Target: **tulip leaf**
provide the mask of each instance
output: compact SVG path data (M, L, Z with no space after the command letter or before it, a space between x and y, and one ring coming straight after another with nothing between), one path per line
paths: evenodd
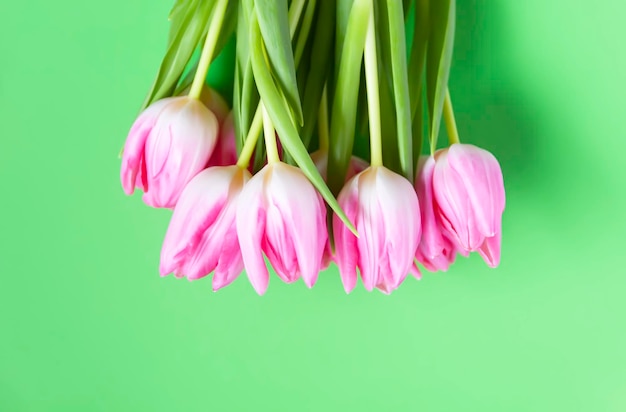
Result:
M241 147L247 136L249 131L254 113L258 104L258 94L255 88L249 51L249 28L251 16L253 12L253 1L242 1L238 14L236 33L236 63L235 67L236 75L234 104L233 108L238 147Z
M336 33L335 56L335 61L339 62L342 56L345 37L347 32L349 19L353 4L355 0L336 0L336 25L335 29Z
M279 86L279 90L288 103L290 111L294 116L296 122L301 125L303 121L303 116L299 93L298 93L296 72L289 28L288 5L288 0L277 0L273 1L256 1L254 7L263 39L272 74Z
M338 194L343 186L353 148L357 113L359 89L363 54L371 6L370 0L355 0L352 5L343 41L342 53L337 63L339 64L332 104L330 142L328 164L328 183L333 193Z
M416 0L411 11L410 21L413 27L413 31L411 41L411 48L408 67L408 75L412 80L409 84L409 94L411 102L411 111L412 121L414 164L416 164L420 155L424 137L424 86L424 73L426 53L430 29L429 24L429 0Z
M430 3L429 7L430 29L427 54L426 71L427 94L430 123L429 140L431 153L435 151L439 132L444 101L447 90L454 43L456 4L455 0L437 0Z
M335 25L335 6L332 1L322 0L319 7L313 39L311 54L311 61L316 63L311 66L306 81L303 97L303 102L304 124L300 133L301 139L306 147L308 147L317 123L316 121L323 91L324 85L330 73L332 61L329 57L332 52L332 47L334 40L334 31L327 28Z
M185 10L195 1L193 0L176 0L176 1L169 14L168 19L170 22L170 28L168 36L168 46L172 43L178 32L184 19Z
M391 64L397 128L398 152L400 164L401 172L411 183L414 179L413 164L411 105L409 94L409 85L407 68L405 32L404 27L404 12L402 0L388 0L386 3L387 7L387 11L391 57Z
M288 151L305 175L311 182L333 210L352 232L356 234L356 230L343 211L324 181L299 137L297 128L288 114L286 104L273 79L265 58L263 41L259 24L253 15L250 27L251 60L256 82L261 98L276 129L283 147Z
M300 29L298 31L295 43L294 60L296 67L298 67L304 51L307 44L310 43L309 38L310 40L309 34L316 14L317 6L317 0L309 0L306 5L306 8L302 17ZM326 23L326 27L333 27L327 21ZM322 2L328 2L327 0Z
M142 106L142 110L153 102L162 98L170 96L174 93L176 86L201 38L207 33L210 17L215 1L189 0L185 4L177 3L174 9L172 27L175 31L170 36L169 44L156 78Z

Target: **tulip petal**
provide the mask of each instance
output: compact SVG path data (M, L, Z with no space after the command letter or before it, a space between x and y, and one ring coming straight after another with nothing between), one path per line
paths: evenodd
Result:
M283 163L275 164L275 166L268 192L271 197L270 202L279 213L290 244L283 253L282 259L295 265L296 278L302 276L305 283L308 287L312 287L317 279L322 263L327 238L326 221L326 210L321 197L301 171L297 168ZM268 211L268 229L270 216Z
M333 229L335 245L335 258L346 293L350 293L356 285L357 277L356 269L359 258L359 251L357 245L357 237L348 229L340 218L335 214L333 214ZM353 222L357 222L359 211L359 201L358 190L360 174L349 180L341 191L337 199L340 206L349 220Z
M233 227L229 230L224 238L224 245L221 251L220 256L213 278L212 283L213 291L216 291L232 283L240 274L244 267L235 225L233 220Z
M269 274L263 256L261 245L264 235L266 224L265 202L263 193L264 187L264 179L267 172L267 166L258 173L245 185L238 202L236 220L237 234L244 264L247 275L253 287L259 295L263 295L267 289L269 281Z
M448 152L444 150L436 155L436 162L433 180L433 185L437 204L441 213L440 220L451 236L454 237L463 248L469 250L475 250L482 242L484 238L476 226L471 202L467 193L466 184L462 175L456 170L450 167L448 159Z
M146 144L147 179L150 190L144 193L144 202L155 207L174 207L186 183L205 168L215 147L218 131L218 123L215 115L197 100L185 96L176 98L160 116Z
M142 112L132 126L127 138L122 155L121 178L123 190L129 195L133 193L135 188L137 177L141 174L139 181L144 188L148 186L145 182L145 176L144 149L146 141L164 108L171 102L171 97L157 101Z
M215 222L226 202L229 191L229 186L234 171L227 168L211 168L204 171L198 175L188 183L174 211L162 246L160 270L162 276L181 270L183 261L194 254L202 241L203 235Z
M463 178L468 198L471 203L476 226L482 236L489 237L494 236L499 219L504 209L504 187L499 164L493 155L487 151L468 144L455 144L450 147L448 154L449 165Z
M381 166L377 172L377 182L376 186L380 207L383 214L381 218L385 223L384 237L385 241L385 249L384 253L389 263L389 280L392 289L397 288L411 270L415 254L421 234L420 209L417 196L410 182L403 177Z
M364 286L368 291L372 291L375 286L383 280L380 278L381 272L381 259L385 254L385 225L386 223L379 203L378 192L376 187L377 175L377 167L366 170L359 177L359 184L358 189L359 213L356 223L359 236L357 242L359 253L359 267Z
M478 250L479 253L487 265L493 268L499 266L501 254L501 231L497 230L495 236L486 238L484 242Z

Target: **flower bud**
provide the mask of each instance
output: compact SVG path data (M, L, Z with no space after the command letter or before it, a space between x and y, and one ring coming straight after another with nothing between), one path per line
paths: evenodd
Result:
M502 173L498 162L492 154L473 145L456 143L448 148L435 153L435 165L433 177L433 190L440 222L449 238L466 254L473 251L478 251L489 266L494 267L498 266L500 259L501 233L501 220L505 205L505 192Z
M187 184L175 208L166 234L161 253L160 272L162 276L172 273L179 277L186 277L191 280L203 277L214 271L213 289L217 290L231 283L243 271L243 264L237 236L235 215L240 194L245 184L250 178L249 172L236 166L212 167L201 172Z
M237 212L237 232L247 274L256 292L263 295L268 287L269 275L263 256L264 252L280 278L289 284L302 277L307 287L313 287L323 264L323 254L328 237L326 225L326 207L321 197L300 169L281 162L269 163L251 179L245 187L239 201Z
M130 130L123 152L121 171L121 180L124 191L131 195L136 187L144 191L143 199L146 204L154 207L173 208L186 184L197 174L205 168L215 146L218 132L218 122L214 114L199 101L186 96L163 99L154 103L141 113Z
M375 287L385 293L389 293L400 285L408 273L414 271L413 258L421 235L420 210L416 193L408 180L382 166L368 168L348 181L338 196L338 202L351 222L353 222L359 235L358 239L335 214L333 218L333 228L335 239L335 257L346 292L350 292L356 285L356 268L358 268L365 287L369 292Z

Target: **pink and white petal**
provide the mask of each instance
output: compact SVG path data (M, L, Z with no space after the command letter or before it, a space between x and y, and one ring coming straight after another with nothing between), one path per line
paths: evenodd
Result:
M180 268L184 259L195 251L201 241L203 235L214 223L226 203L233 171L226 168L212 168L206 170L194 178L186 187L174 211L162 246L160 271L163 276Z
M478 250L479 253L487 265L493 268L499 266L501 255L501 232L497 231L493 237L489 237L485 239L485 240Z
M266 207L264 197L264 179L268 168L264 168L249 180L249 181L244 187L238 201L236 216L236 226L242 257L247 275L253 287L259 295L263 295L267 289L269 281L269 274L263 256L261 246L265 231L266 223Z
M268 189L271 203L276 206L291 244L285 252L284 257L289 257L289 263L294 262L297 274L302 275L307 286L312 287L321 268L327 237L326 222L325 218L326 213L323 201L312 185L300 170L287 164L277 164Z
M339 270L343 285L346 293L350 293L356 285L357 277L356 269L359 259L359 252L357 242L357 237L351 232L337 215L333 214L332 220L335 245L335 253L334 258ZM360 175L357 175L347 182L337 198L338 203L350 221L355 225L359 213L358 186Z
M467 195L470 200L477 228L483 236L493 236L498 221L504 208L504 189L500 167L494 156L487 151L468 144L455 144L450 147L448 157L450 165L464 179Z
M403 177L384 168L380 168L377 177L377 190L379 194L379 202L385 224L384 238L385 242L385 253L388 257L393 286L397 287L404 279L411 269L421 234L420 209L417 196L410 182Z
M365 289L371 292L377 284L382 281L381 276L381 258L386 254L385 245L386 241L385 234L386 233L384 216L380 206L377 184L377 176L379 167L372 167L363 172L359 176L358 198L359 204L359 214L356 221L356 227L359 234L357 241L359 253L359 259L358 264Z
M440 212L446 218L441 220L441 222L465 249L474 250L482 243L482 236L475 223L473 214L471 201L467 193L464 178L454 169L448 164L447 153L444 149L440 154L436 154L436 163L433 180L433 188L437 204Z
M227 235L224 239L224 245L222 248L219 260L213 277L212 284L213 290L216 291L232 283L241 273L244 267L236 231L236 225L233 225L232 230L228 231Z

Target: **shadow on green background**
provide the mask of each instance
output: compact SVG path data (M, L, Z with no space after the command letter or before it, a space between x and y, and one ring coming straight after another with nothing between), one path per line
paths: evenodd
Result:
M12 2L0 31L0 191L2 195L0 256L3 272L0 294L2 333L0 344L0 411L200 411L261 410L284 411L381 410L414 411L626 411L625 272L619 255L626 244L624 159L626 139L623 129L626 58L622 52L624 6L616 0L603 8L567 1L484 2L459 0L457 41L451 84L462 139L492 150L502 163L507 191L502 266L490 271L477 256L461 260L446 274L426 274L420 282L410 279L390 296L358 290L345 296L335 269L324 273L312 291L300 283L286 285L272 278L267 296L257 297L244 276L219 293L211 293L209 279L192 282L157 277L160 247L170 212L145 208L138 195L127 199L120 188L117 154L156 69L164 46L170 0L114 2Z

